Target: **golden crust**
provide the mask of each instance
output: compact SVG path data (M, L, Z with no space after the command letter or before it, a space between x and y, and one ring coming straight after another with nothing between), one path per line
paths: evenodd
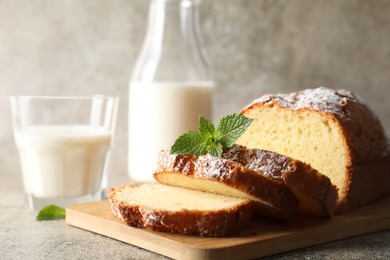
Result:
M356 163L350 170L350 177L348 180L348 185L347 195L344 200L340 203L337 213L342 214L369 203L386 196L390 195L390 145L388 148L382 155L377 158L365 163Z
M256 171L261 174L274 179L283 181L295 194L299 201L298 213L308 215L326 217L330 217L335 207L337 198L337 190L328 177L320 173L309 165L301 161L272 152L259 149L249 149L240 145L235 145L233 148L225 150L222 156L226 159L232 160L243 165L243 166Z
M331 182L327 176L323 175L309 165L297 160L290 159L295 166L295 170L287 172L283 175L283 179L287 186L291 188L296 195L300 202L300 205L298 211L300 214L324 217L329 217L333 214L338 196L337 189Z
M226 195L232 195L226 190L233 189L240 193L232 196L245 196L254 200L255 214L268 217L291 221L295 214L298 206L298 201L292 192L282 181L273 179L260 174L257 172L232 161L207 155L203 156L183 155L170 155L168 151L161 151L159 157L156 169L154 173L154 178L159 182L166 184L201 190ZM202 181L211 181L217 184L225 185L222 189L214 190L205 185L192 186L194 182L193 180ZM177 175L185 176L189 178L183 181L178 181Z

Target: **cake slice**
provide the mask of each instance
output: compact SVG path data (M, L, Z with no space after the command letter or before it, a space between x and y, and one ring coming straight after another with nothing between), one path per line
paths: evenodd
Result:
M320 173L309 165L298 160L281 155L274 152L258 149L249 149L240 145L235 145L231 148L225 148L222 155L223 158L234 161L261 174L274 179L282 181L291 189L299 201L298 213L305 215L324 217L330 217L334 210L337 198L337 190L328 177Z
M194 235L216 237L224 236L238 232L248 226L253 214L252 202L249 200L197 191L176 187L157 184L128 184L122 186L116 187L109 190L108 197L113 214L131 226L140 227L156 231L176 233L188 235Z
M220 158L209 155L199 156L195 156L187 154L175 154L171 155L169 151L165 150L160 152L154 177L160 183L219 194L252 200L254 203L254 212L257 215L284 220L291 221L295 214L298 206L298 200L290 189L280 180L270 178L229 159Z
M388 139L378 118L361 98L346 90L337 90L322 87L314 89L309 89L294 93L286 94L273 94L265 95L255 100L239 112L247 117L254 120L245 133L238 139L237 143L248 147L273 151L302 161L309 164L321 173L327 176L338 189L338 198L335 213L341 214L380 198L390 193L390 158L388 144Z

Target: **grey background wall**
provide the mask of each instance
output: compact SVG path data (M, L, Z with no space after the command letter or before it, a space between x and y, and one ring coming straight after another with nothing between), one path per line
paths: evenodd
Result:
M272 92L288 92L320 86L349 89L363 97L381 119L386 130L390 135L390 43L390 0L203 0L201 8L202 27L205 41L211 60L217 87L214 99L214 120L225 114L235 112L261 94ZM82 95L98 93L113 93L121 96L120 111L112 163L112 176L120 177L118 182L126 181L127 155L127 86L134 63L144 37L148 7L148 0L0 0L0 164L14 170L17 176L20 172L17 154L12 137L8 96L12 94L56 95Z

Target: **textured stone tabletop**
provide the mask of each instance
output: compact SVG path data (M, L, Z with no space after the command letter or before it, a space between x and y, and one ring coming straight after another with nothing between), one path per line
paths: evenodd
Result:
M10 172L3 168L0 172L0 245L1 259L53 259L54 255L56 259L164 259L165 257L113 239L67 225L64 220L35 222L36 211L30 210L27 206L23 190L21 177L18 172ZM383 231L320 245L269 257L268 259L390 259L390 230ZM124 181L117 177L112 183Z
M112 159L110 185L118 185L126 182L127 152L127 99L129 78L145 34L149 0L59 0L55 1L39 0L0 0L0 7L0 243L0 259L164 259L165 257L115 240L69 226L62 221L35 222L36 212L29 209L25 199L17 154L12 136L8 95L89 95L99 93L116 93L121 97L118 122ZM364 98L380 118L387 133L390 137L390 0L299 0L295 1L277 0L268 1L204 0L200 12L206 47L209 53L216 84L214 99L214 119L237 111L262 94L280 92L284 93L321 86L350 90ZM388 230L272 256L270 259L390 259L390 230Z

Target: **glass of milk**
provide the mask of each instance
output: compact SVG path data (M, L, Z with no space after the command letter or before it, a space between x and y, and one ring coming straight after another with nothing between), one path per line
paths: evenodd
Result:
M15 142L19 151L25 191L27 194L29 205L32 209L39 209L50 204L53 204L64 207L70 204L96 200L100 200L104 197L108 176L108 166L116 122L118 102L118 97L101 95L97 95L89 97L60 97L38 96L10 96Z

